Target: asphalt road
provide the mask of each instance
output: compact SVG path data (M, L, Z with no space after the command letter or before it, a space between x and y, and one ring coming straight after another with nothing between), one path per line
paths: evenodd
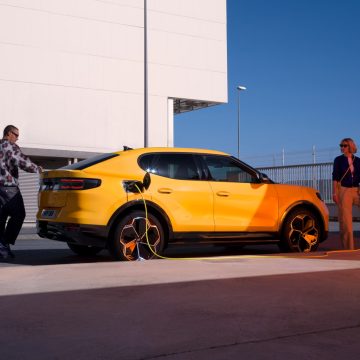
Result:
M339 251L338 235L335 231L315 254L280 254L276 246L244 247L246 248L197 247L170 249L168 256L202 256L202 260L157 260L127 263L113 262L104 250L98 257L80 258L72 253L61 243L37 239L33 234L22 234L15 248L16 259L12 262L0 263L0 303L1 315L0 338L0 359L164 359L168 360L189 359L359 359L360 346L360 251L347 252ZM358 232L355 237L360 248L360 240Z

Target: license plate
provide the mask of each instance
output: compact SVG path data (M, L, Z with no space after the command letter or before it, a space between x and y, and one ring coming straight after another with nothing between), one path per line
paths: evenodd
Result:
M51 219L55 218L57 213L56 210L55 210L46 209L42 210L41 216L42 218Z

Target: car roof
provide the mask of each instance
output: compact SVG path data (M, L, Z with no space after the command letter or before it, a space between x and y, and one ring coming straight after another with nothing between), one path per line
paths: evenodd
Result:
M132 149L114 152L121 155L128 154L139 155L147 153L192 153L207 154L226 155L230 155L228 154L220 151L207 149L191 148L186 148L166 147L150 147L146 148L142 148Z

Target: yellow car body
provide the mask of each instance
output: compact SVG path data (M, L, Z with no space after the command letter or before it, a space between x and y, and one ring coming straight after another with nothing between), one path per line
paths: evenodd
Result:
M328 226L328 211L318 192L312 188L291 185L275 184L250 166L222 152L211 150L179 148L144 148L116 152L85 160L63 168L44 172L41 177L41 187L39 193L39 210L37 216L38 234L43 237L67 242L72 250L80 254L95 253L107 247L115 259L132 260L140 256L147 258L155 257L153 253L161 253L169 243L183 241L223 243L228 242L257 243L271 242L279 244L282 249L292 251L311 251L316 249L319 243L327 238Z

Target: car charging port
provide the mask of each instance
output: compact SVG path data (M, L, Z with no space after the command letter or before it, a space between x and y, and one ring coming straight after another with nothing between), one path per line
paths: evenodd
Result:
M124 190L128 193L139 193L140 191L143 192L144 190L144 186L142 182L141 181L133 180L124 180L123 183Z
M124 180L122 183L125 191L129 193L138 193L143 192L149 188L151 181L149 172L144 175L143 181L135 180Z

